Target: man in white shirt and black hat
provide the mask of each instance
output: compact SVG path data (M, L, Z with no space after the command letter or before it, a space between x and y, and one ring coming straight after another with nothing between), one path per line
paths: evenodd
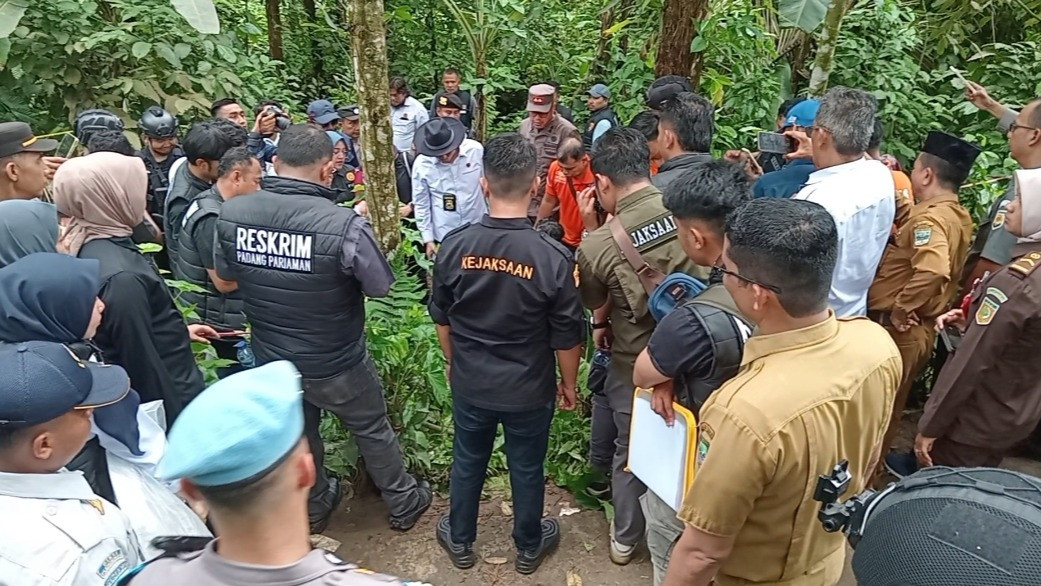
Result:
M441 117L427 122L416 131L415 145L418 153L412 171L412 195L415 216L428 256L433 256L439 244L450 231L481 220L488 208L480 182L483 172L482 160L484 149L479 142L466 138L466 128L457 118Z

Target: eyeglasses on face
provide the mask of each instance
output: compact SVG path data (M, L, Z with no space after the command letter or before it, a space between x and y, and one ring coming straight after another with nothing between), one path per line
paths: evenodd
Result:
M718 264L712 267L712 271L715 273L714 277L719 277L719 275L728 275L750 284L758 285L758 286L771 291L777 294L781 294L781 288L776 286L767 284L744 276L735 271L728 270L720 264Z
M1041 130L1041 129L1035 127L1023 125L1013 122L1009 127L1008 133L1010 134L1014 133L1018 129L1025 129L1034 131Z

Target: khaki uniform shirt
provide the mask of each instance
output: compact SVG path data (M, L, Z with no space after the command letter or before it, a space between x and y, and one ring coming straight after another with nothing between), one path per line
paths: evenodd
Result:
M891 312L893 321L900 324L914 311L923 323L941 314L947 309L958 289L961 271L964 264L973 230L973 221L969 214L959 203L956 194L948 194L914 205L907 220L899 229L894 242L888 245L868 295L868 310Z
M612 361L628 364L630 369L640 351L645 347L656 324L648 309L648 295L632 267L624 257L613 237L609 226L605 224L587 236L581 243L576 255L580 276L579 283L583 304L590 309L600 308L609 298L614 302L610 316L614 338L612 349ZM686 255L677 238L676 225L672 215L663 205L661 192L653 186L648 186L624 198L618 203L616 216L647 263L664 273L683 272L707 280L709 269L695 265Z
M202 550L154 560L143 568L127 582L133 586L238 586L242 585L295 586L315 585L330 586L431 586L425 583L402 581L396 578L372 572L344 562L333 554L319 549L313 550L295 564L269 567L236 562L220 557L214 550L218 540L213 540Z
M847 458L853 479L847 495L858 494L865 486L888 423L901 373L900 354L884 329L866 318L836 319L832 313L827 320L807 328L770 335L753 335L745 345L741 371L712 395L702 408L698 432L696 477L680 509L678 518L710 534L735 538L734 548L714 579L719 586L753 583L792 586L833 586L843 571L845 536L823 531L817 517L820 506L813 498L818 476L829 473L838 462Z
M957 350L944 366L937 377L918 427L923 436L935 438L943 437L964 444L999 451L1009 448L1030 435L1041 416L1041 322L1041 243L1026 243L1013 246L1013 257L1018 259L999 270L975 289L967 318L969 325Z
M557 159L560 145L570 136L581 138L575 126L557 114L547 126L541 129L535 129L530 116L521 122L519 133L534 144L539 163L538 176L542 179L537 197L533 199L529 209L529 215L533 216L537 213L545 188L547 175L550 164Z

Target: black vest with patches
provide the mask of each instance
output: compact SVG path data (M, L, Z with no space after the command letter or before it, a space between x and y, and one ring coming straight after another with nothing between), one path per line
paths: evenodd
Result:
M612 127L616 127L621 126L620 120L614 112L612 107L608 106L593 113L589 120L586 131L583 136L583 140L587 153L591 150L593 142L593 135L596 125L603 120L607 120L611 122Z
M202 321L220 329L241 330L245 324L244 305L239 291L224 295L216 289L211 280L193 236L200 222L206 218L219 216L223 200L212 187L198 196L187 208L179 236L179 255L172 260L178 265L182 279L207 290L205 292L185 291L180 293L180 299L185 303L192 305Z
M279 178L266 178L261 191L225 202L217 226L220 254L227 260L237 281L245 303L245 314L252 327L252 346L258 365L277 360L291 360L305 378L325 378L337 375L358 364L365 356L364 323L364 300L360 283L343 272L340 261L342 245L346 234L361 227L361 218L351 210L332 204L332 190L312 183Z
M712 373L709 377L689 380L682 376L678 377L675 385L677 402L689 409L696 415L709 396L725 382L735 376L740 368L743 355L743 349L747 336L741 329L741 324L751 330L751 326L738 310L732 298L721 283L716 283L682 306L690 309L710 339L713 357Z

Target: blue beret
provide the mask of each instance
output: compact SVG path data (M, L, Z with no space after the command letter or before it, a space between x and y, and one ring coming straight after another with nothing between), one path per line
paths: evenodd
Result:
M300 374L290 362L278 361L242 372L221 380L205 390L186 407L175 422L168 436L168 448L158 467L158 476L166 480L186 478L201 486L222 486L250 478L272 467L288 454L301 440L304 425L301 382Z
M816 99L807 99L793 106L788 112L786 118L785 127L797 126L804 127L810 127L814 125L816 117L820 107L820 101Z

